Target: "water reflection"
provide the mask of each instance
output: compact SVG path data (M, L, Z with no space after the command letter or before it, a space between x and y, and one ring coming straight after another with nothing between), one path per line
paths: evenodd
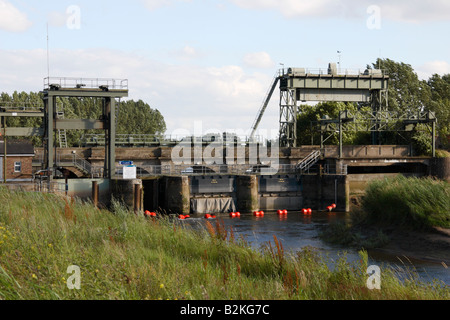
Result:
M232 228L236 238L241 236L256 249L269 242L273 242L275 236L281 241L286 252L293 252L298 251L307 246L315 247L319 253L328 259L331 264L345 253L349 262L360 261L360 256L356 250L342 246L326 243L319 238L319 231L332 223L348 219L348 214L337 212L314 212L310 215L304 215L299 212L290 212L286 215L279 215L275 212L265 212L264 217L256 217L251 213L241 213L241 218L230 218L228 214L217 214L217 219L221 219L228 230ZM443 265L419 261L405 260L392 255L382 254L374 250L368 251L370 264L389 265L405 276L410 276L413 269L425 282L434 279L440 279L450 286L450 272ZM191 226L204 225L205 220L202 215L191 215L192 219L185 221Z

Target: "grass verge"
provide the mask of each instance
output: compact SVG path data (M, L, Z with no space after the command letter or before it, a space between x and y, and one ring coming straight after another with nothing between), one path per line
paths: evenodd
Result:
M350 264L343 255L333 268L310 247L297 253L285 252L282 243L276 238L259 250L253 250L243 239L235 239L233 232L225 229L220 220L206 224L206 228L196 231L186 227L178 221L165 217L150 219L135 215L114 201L112 211L100 210L87 203L55 195L10 191L0 186L0 299L38 299L133 300L148 299L225 300L229 299L238 300L256 299L273 300L304 299L449 299L450 295L448 287L441 283L423 283L414 279L399 280L391 269L382 269L382 281L381 290L370 290L366 287L368 262L367 253L361 251L361 260ZM80 289L69 289L67 284L72 281L73 273L67 269L73 265L80 267Z

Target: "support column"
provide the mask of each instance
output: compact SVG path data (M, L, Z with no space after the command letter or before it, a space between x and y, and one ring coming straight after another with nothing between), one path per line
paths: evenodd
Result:
M165 190L165 208L173 213L188 214L190 213L190 191L189 180L188 176L173 176L169 177L166 177Z
M105 147L105 177L110 179L114 178L115 174L115 138L116 134L115 117L115 98L105 98L105 114L107 121L105 133L106 140Z
M54 120L55 100L55 96L47 94L46 98L44 98L45 108L45 116L47 117L46 124L46 131L44 139L45 149L45 155L46 157L44 161L44 169L48 169L50 172L49 177L48 175L49 182L52 180L54 172L54 159L55 155L54 150L54 139L53 135L54 129Z
M236 184L237 206L238 210L242 212L251 212L259 209L258 177L254 175L244 176L236 176Z

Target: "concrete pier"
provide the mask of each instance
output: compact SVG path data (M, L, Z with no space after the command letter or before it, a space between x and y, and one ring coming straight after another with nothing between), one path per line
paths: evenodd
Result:
M258 191L258 183L257 176L253 175L247 176L237 176L236 183L237 207L238 210L244 212L251 212L255 210L259 210Z

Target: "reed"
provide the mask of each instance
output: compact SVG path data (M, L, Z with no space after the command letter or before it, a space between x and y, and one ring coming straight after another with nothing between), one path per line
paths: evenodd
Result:
M362 200L362 210L367 214L366 218L367 222L389 225L410 227L416 229L426 229L437 226L446 228L450 228L450 185L448 182L436 180L431 178L407 178L401 175L395 178L381 180L372 182L367 188L364 196Z
M382 290L365 290L365 264L349 264L343 260L336 270L332 268L310 248L297 253L284 252L281 241L275 238L275 244L260 250L253 249L244 241L237 241L220 225L195 231L169 216L160 215L155 219L148 219L127 210L118 201L113 201L111 211L97 209L90 204L62 196L10 191L0 186L0 289L0 299L39 299L128 300L158 299L215 300L265 299L269 300L294 299L450 299L448 287L441 283L424 283L414 280L410 282L400 281L388 270L383 270L383 281ZM67 285L71 273L66 270L71 265L79 266L81 273L81 288L70 290Z

